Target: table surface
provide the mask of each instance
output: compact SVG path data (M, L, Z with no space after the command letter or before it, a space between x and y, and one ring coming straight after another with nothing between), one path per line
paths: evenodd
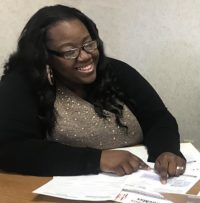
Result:
M43 177L29 176L25 176L21 175L4 173L0 173L0 202L3 203L25 203L29 202L42 203L72 203L87 202L85 201L78 201L68 200L52 197L41 195L35 194L31 192L49 181L53 177ZM175 203L187 203L186 196L180 195L165 194L164 196L168 199L173 201ZM200 181L189 191L187 192L190 194L197 194L200 190ZM106 203L111 202L113 201L106 201ZM200 201L198 200L197 199L197 203L199 203ZM187 201L191 203L194 201Z

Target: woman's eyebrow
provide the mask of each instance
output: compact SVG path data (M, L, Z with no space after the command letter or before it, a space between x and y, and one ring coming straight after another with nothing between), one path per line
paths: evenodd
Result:
M81 42L83 42L89 39L92 40L91 36L89 35L87 36L84 38L83 37L83 41Z
M58 47L60 49L68 46L75 47L76 47L78 46L74 44L76 43L71 42L67 42L62 44ZM86 36L82 38L84 39L82 39L80 45L79 43L79 47L81 45L87 40L91 39L92 40L91 36L89 35Z

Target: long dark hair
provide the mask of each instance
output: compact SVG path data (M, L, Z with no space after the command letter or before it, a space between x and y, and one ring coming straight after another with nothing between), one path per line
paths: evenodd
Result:
M114 77L111 72L106 58L104 52L103 43L99 36L97 27L93 21L80 11L74 8L61 5L56 5L52 6L48 6L40 9L32 16L23 29L18 42L17 51L11 55L8 61L4 66L4 74L2 80L10 72L13 70L19 71L27 77L28 77L33 91L36 97L39 109L39 117L50 134L55 122L54 104L56 96L56 90L55 86L51 86L48 81L46 70L46 66L48 58L48 54L46 48L46 35L49 28L59 21L78 19L86 26L92 38L98 41L99 57L99 61L97 69L97 77L94 83L87 88L88 96L89 101L94 104L95 111L102 117L107 117L103 110L106 109L116 114L116 121L120 126L124 126L120 119L121 119L123 106L120 101L120 96L119 92L111 83Z

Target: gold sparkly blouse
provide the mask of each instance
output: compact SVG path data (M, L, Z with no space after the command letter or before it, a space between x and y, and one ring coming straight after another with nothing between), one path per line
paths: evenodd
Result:
M70 146L79 147L87 147L99 149L109 149L128 146L135 145L141 143L143 136L142 131L137 119L129 109L124 104L123 118L122 120L128 128L128 129L118 126L115 120L115 116L113 113L106 111L109 117L105 118L100 118L95 111L92 104L81 98L64 86L60 86L57 88L57 92L55 104L55 108L57 112L57 118L56 124L53 130L52 137L53 140Z

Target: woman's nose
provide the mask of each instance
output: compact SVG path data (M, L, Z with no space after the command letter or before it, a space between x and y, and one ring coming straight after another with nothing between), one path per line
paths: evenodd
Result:
M87 52L83 49L81 49L79 55L77 59L80 61L85 61L83 60L90 59L91 58L91 54Z

